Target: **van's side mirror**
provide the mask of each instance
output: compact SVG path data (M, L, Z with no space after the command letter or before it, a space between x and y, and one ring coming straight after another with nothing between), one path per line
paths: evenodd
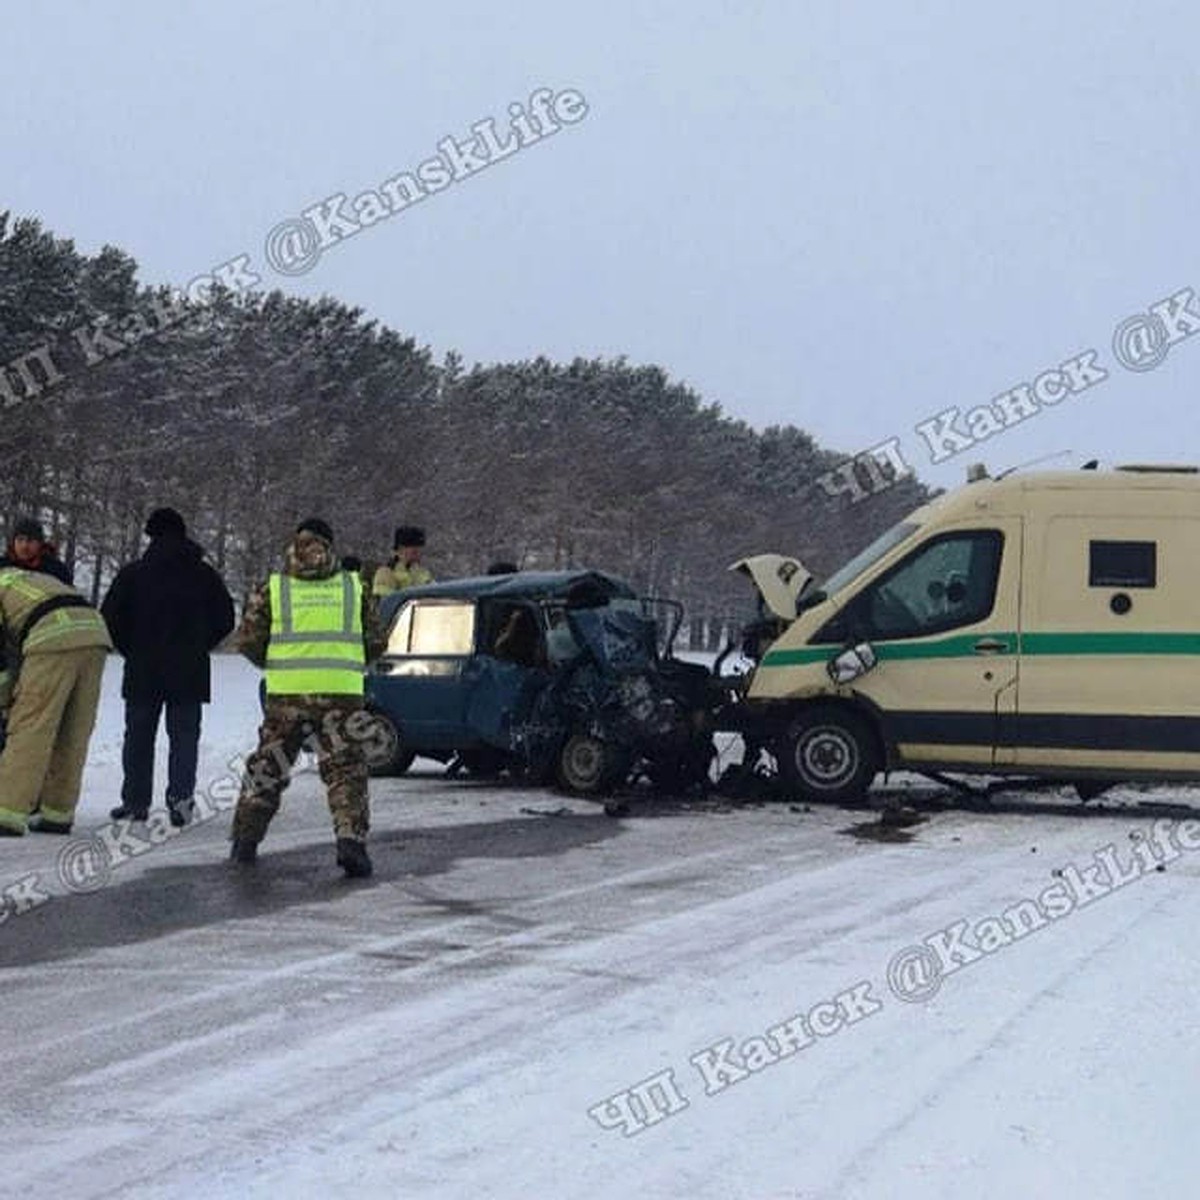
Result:
M877 657L873 648L869 643L863 642L842 651L828 662L827 671L832 682L839 685L848 683L867 673L876 665Z

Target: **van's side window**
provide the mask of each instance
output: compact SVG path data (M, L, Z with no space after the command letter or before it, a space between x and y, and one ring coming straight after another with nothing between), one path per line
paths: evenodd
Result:
M1004 536L998 530L980 530L946 535L926 543L886 575L869 586L856 600L854 621L866 637L893 639L918 637L976 623L989 615L994 603Z
M1089 587L1152 588L1156 587L1156 543L1137 541L1089 541Z

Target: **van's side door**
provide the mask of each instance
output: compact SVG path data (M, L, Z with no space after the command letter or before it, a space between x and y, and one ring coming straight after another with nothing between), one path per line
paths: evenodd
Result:
M849 603L843 619L849 638L869 641L877 654L877 666L854 683L854 690L879 709L886 736L903 760L917 765L1000 764L1012 761L1011 718L1016 706L1022 540L1022 519L1004 516L976 524L943 527L866 585Z
M1200 523L1194 516L1161 511L1168 502L1155 499L1159 511L1138 514L1135 507L1151 503L1132 493L1092 501L1089 513L1052 513L1030 528L1031 579L1023 597L1023 629L1018 714L1019 765L1071 774L1074 769L1091 772L1152 770L1197 772L1200 768L1200 602L1195 582L1200 554Z

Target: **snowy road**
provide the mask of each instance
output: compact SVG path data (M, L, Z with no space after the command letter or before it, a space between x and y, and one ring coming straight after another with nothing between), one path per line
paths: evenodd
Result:
M0 958L7 1023L3 1063L6 1196L575 1197L1040 1197L1068 1193L1102 1197L1191 1194L1190 1119L1200 1091L1200 1021L1193 1009L1200 945L1194 913L1200 866L1200 832L1181 809L1146 810L1146 800L1200 803L1200 793L1118 791L1106 811L1018 798L993 813L933 810L907 843L886 844L845 835L871 814L774 806L672 805L613 821L582 801L443 779L434 771L373 784L375 878L351 884L334 868L327 813L314 775L299 777L253 871L227 864L224 814L155 846L105 836L116 865L98 891L70 893L55 867L61 841L33 836L3 845L0 886L8 885ZM203 777L217 778L254 727L253 674L224 662L207 728ZM110 679L78 832L99 828L117 785L120 710Z

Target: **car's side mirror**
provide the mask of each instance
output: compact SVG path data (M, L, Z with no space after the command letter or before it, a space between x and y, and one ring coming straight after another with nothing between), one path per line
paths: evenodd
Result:
M849 683L867 673L876 665L877 657L873 648L868 642L863 642L842 651L830 660L827 665L827 672L832 682L839 685Z

